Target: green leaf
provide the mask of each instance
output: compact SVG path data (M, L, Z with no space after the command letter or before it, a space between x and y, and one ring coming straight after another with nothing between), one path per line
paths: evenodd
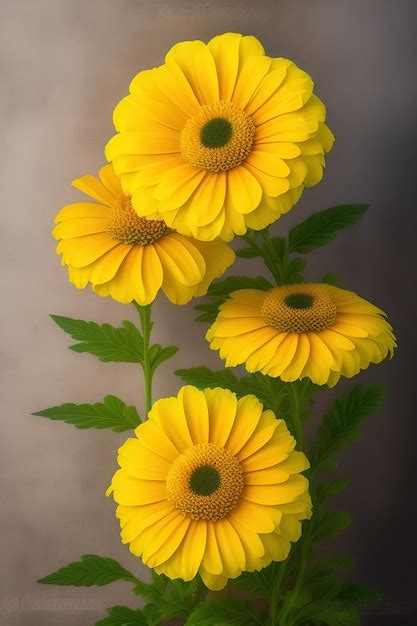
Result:
M326 602L322 600L317 600L305 605L302 611L297 614L297 624L323 624L330 626L359 626L360 622L358 612L354 607L345 604L336 600L330 602ZM307 619L309 621L303 621Z
M350 557L338 556L332 556L314 565L307 570L304 580L304 584L319 580L335 573L336 572L348 570L353 567L353 561Z
M208 295L212 297L221 297L225 299L234 291L241 289L254 289L267 290L272 287L271 283L261 276L255 277L241 277L234 276L212 283L208 291Z
M267 290L271 288L272 284L264 278L260 276L258 277L231 277L212 283L207 293L207 297L212 299L211 301L195 306L196 310L204 312L196 318L199 321L212 323L217 317L219 306L228 299L232 292L241 289L252 289Z
M116 561L110 558L93 555L83 555L81 561L71 563L55 572L40 579L36 582L44 584L88 587L93 585L98 586L102 586L118 580L124 580L136 583L136 578Z
M143 611L139 610L133 610L127 607L121 606L116 606L108 609L108 617L105 618L96 622L95 626L149 626L150 623Z
M279 398L284 389L285 385L282 381L258 374L254 374L240 379L229 369L213 370L203 366L184 369L180 369L175 372L186 384L190 384L202 389L219 387L231 390L239 397L250 394L254 394L263 403L266 408L271 408L276 407Z
M169 346L163 347L159 344L153 344L150 349L150 358L151 368L152 374L160 364L174 356L178 351L178 347L174 346Z
M139 425L141 421L136 409L134 406L128 406L121 400L115 396L108 395L100 402L92 404L81 404L65 403L61 405L37 411L33 415L46 417L52 420L59 420L71 424L80 429L95 428L99 429L110 428L115 432L122 432L127 430L134 429Z
M193 611L188 619L185 623L185 626L240 626L258 624L264 624L265 622L259 609L254 607L248 602L242 599L230 596L206 601L202 603Z
M315 470L328 468L330 458L333 454L341 449L349 442L359 438L359 427L365 418L378 412L382 406L383 390L381 386L375 385L359 385L350 392L337 399L329 413L324 417L318 432L318 436L313 448L311 456L311 467Z
M246 248L241 248L235 251L236 256L243 258L252 258L260 256L260 254L257 250L253 248L245 247Z
M138 580L133 590L136 595L140 595L151 601L157 608L159 620L163 620L176 617L188 617L199 598L200 593L206 590L199 576L197 576L189 582L185 582L179 579L171 580L163 575L158 575L153 570L152 574L153 580L153 584L148 584Z
M349 583L342 583L337 598L341 601L348 603L357 605L369 602L374 602L380 600L380 594L374 590L367 587Z
M336 286L340 284L340 282L338 278L335 274L329 273L322 277L321 282L327 284Z
M345 489L349 482L349 480L345 477L341 477L329 483L325 483L317 485L315 491L315 504L322 504L327 498L340 492Z
M299 258L297 257L289 262L287 266L286 277L286 284L295 284L303 282L303 273L306 267L307 263L306 259Z
M86 352L98 357L100 361L107 362L122 362L141 363L143 359L143 338L140 332L132 322L124 320L122 326L116 328L108 324L101 324L54 315L51 315L52 319L67 333L78 342L70 347L71 350L81 353Z
M289 237L289 252L307 253L318 247L322 246L330 242L335 236L337 231L358 221L368 209L368 205L339 205L327 209L314 214L290 230Z
M327 511L318 519L316 516L315 525L315 530L313 533L313 541L317 542L329 539L333 537L346 528L349 524L351 520L351 516L348 512L332 511Z

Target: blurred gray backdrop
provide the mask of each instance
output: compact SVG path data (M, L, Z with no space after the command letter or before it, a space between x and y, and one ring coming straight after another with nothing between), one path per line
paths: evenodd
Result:
M112 556L140 575L148 574L120 541L113 503L103 496L116 465L116 449L126 436L102 431L79 431L70 426L29 415L33 411L67 401L92 402L111 392L142 408L142 381L135 365L101 363L90 355L78 355L68 350L69 339L47 316L52 313L117 324L124 318L134 319L134 309L71 287L55 253L49 227L58 208L80 197L70 186L71 180L103 165L103 146L112 133L112 109L128 88L129 81L139 70L160 64L167 49L178 40L203 38L231 30L258 36L271 56L289 56L314 77L317 91L328 107L328 121L337 138L322 184L306 192L297 208L274 224L274 233L284 233L313 210L340 203L371 203L371 209L361 223L341 234L335 242L311 255L308 276L313 281L330 271L339 275L342 286L356 291L388 311L401 346L394 361L369 369L360 379L386 384L386 400L382 414L366 423L364 440L342 456L341 469L351 479L349 487L333 504L354 512L351 527L327 550L352 553L356 560L355 580L380 590L384 599L364 624L411 624L415 601L416 492L415 335L415 284L413 277L416 241L416 1L400 0L191 1L187 0L3 0L1 5L2 91L1 137L2 223L0 248L2 356L1 451L0 461L2 566L0 600L0 626L88 626L105 615L105 608L117 604L135 605L127 582L103 588L78 589L40 586L33 581L88 552ZM175 393L179 384L172 369L203 363L216 368L222 364L204 341L205 326L194 322L193 306L175 307L160 297L155 307L155 338L162 342L179 342L181 352L158 372L155 397ZM240 261L233 270L256 274L263 269L252 261ZM328 408L332 394L327 394L321 408ZM350 382L340 384L337 391L349 388Z

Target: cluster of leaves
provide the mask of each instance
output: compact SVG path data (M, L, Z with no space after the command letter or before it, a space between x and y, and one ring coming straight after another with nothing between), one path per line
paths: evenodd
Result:
M170 580L165 576L152 573L152 583L145 583L137 578L114 559L95 555L83 555L80 561L74 562L38 580L42 584L83 587L102 586L121 580L129 582L133 585L133 593L144 598L147 603L143 609L135 610L121 606L116 606L109 609L107 617L97 622L97 626L157 626L167 620L175 618L189 619L197 605L204 606L200 602L206 592L204 585L198 576L188 583L181 580ZM191 620L191 624L198 623Z
M68 334L77 342L69 347L72 351L83 353L89 353L97 357L103 362L114 362L137 363L143 366L145 357L144 350L144 339L142 334L132 322L124 320L121 327L114 327L109 324L99 324L95 322L80 320L62 316L52 315L52 319ZM140 417L135 407L126 405L122 400L113 395L106 395L102 402L77 404L67 403L37 411L34 415L41 416L54 420L59 420L71 424L80 429L94 428L101 429L109 428L116 432L121 432L136 428L141 421ZM178 349L176 346L165 346L155 343L149 347L149 363L151 376L160 364L174 356Z
M68 334L77 342L68 348L81 354L86 352L98 357L100 361L109 362L144 363L144 338L140 331L132 322L127 320L123 321L121 327L114 327L109 324L99 324L95 322L80 320L62 316L52 315L52 319ZM175 346L169 346L163 347L157 343L150 346L150 364L152 373L163 362L172 357L179 349Z
M325 245L333 240L339 230L357 222L367 210L368 205L338 205L315 213L302 222L291 229L287 238L279 237L270 237L269 228L259 231L249 231L243 238L247 245L236 251L237 256L245 258L262 257L276 285L301 283L307 262L303 257L290 258L295 254L306 254L317 248ZM252 289L267 290L273 286L269 281L262 277L245 277L237 276L214 282L210 287L207 294L209 301L194 307L201 312L196 320L211 323L215 320L220 305L227 300L232 292L241 289ZM322 278L323 282L334 284L337 280L334 275L329 274Z

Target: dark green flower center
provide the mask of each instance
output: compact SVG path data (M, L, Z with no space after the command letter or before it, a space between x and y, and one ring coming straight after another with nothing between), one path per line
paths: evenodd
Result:
M226 145L231 139L233 130L232 125L227 119L222 118L214 118L209 121L201 128L200 139L203 145L208 148L218 148Z
M198 495L210 495L216 491L220 485L220 474L214 467L208 466L201 466L194 471L190 478L190 487L193 492Z
M296 309L305 309L313 307L314 298L311 294L303 293L296 293L288 296L284 299L285 304L291 308Z

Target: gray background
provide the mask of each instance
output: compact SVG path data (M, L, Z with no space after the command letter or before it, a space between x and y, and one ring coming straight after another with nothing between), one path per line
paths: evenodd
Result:
M336 273L345 287L355 290L388 311L401 345L395 360L366 371L361 380L385 382L387 395L383 413L365 426L365 442L352 447L342 458L342 469L352 480L337 504L353 511L352 527L328 549L349 551L357 559L356 580L379 589L384 595L379 618L371 617L367 623L405 624L415 604L415 491L416 451L414 312L415 284L412 279L415 245L416 81L416 2L404 0L224 1L54 0L2 0L2 50L2 204L1 255L2 401L0 458L2 566L0 600L0 626L86 626L103 616L106 606L135 603L125 582L103 588L77 589L39 586L33 581L87 552L113 556L140 575L146 575L138 562L119 541L113 504L103 494L114 470L116 449L125 436L101 431L78 431L67 425L30 416L30 412L66 401L95 401L112 392L141 408L143 387L137 367L125 364L102 364L89 355L78 355L66 349L69 339L47 316L53 313L118 324L125 317L134 319L134 309L71 287L56 257L49 230L55 213L63 205L79 198L69 181L102 165L104 143L112 135L111 114L116 103L126 93L130 78L141 69L160 64L167 49L177 40L203 38L229 30L258 35L271 56L289 56L314 76L317 92L327 105L329 123L338 138L321 185L306 192L298 207L273 227L280 234L313 210L339 203L368 202L373 206L362 222L344 233L333 244L311 255L308 278L317 279L329 271ZM203 340L204 327L194 322L193 306L175 307L161 298L155 307L155 337L163 343L175 339L182 349L174 361L159 370L154 396L173 394L179 385L171 370L202 363L215 367L222 365ZM256 274L263 269L248 260L234 269ZM322 408L331 402L328 393ZM352 383L341 383L339 391Z

